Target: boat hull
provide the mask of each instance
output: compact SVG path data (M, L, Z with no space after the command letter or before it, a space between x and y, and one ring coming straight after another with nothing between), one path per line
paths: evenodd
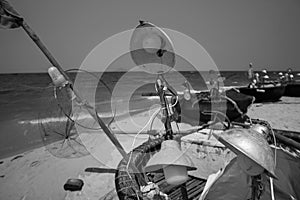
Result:
M133 150L131 160L132 164L136 166L140 171L139 173L134 173L130 166L128 171L127 160L123 159L119 164L115 176L115 184L117 193L120 200L126 200L131 199L136 200L144 198L141 196L137 196L139 192L141 185L145 184L145 180L141 180L136 174L142 174L143 169L146 165L149 160L154 154L160 150L163 139L159 138L154 140L148 141ZM158 184L162 192L167 193L170 199L178 199L178 197L181 197L181 186L175 186L169 185L166 181L162 172L155 172L153 180L156 184ZM186 183L185 182L188 198L189 199L199 199L200 196L205 186L206 180L189 176L189 178Z
M136 148L132 152L127 155L131 157L131 163L140 171L136 174L128 163L128 159L122 159L117 168L115 175L115 185L117 194L120 200L133 199L142 199L142 196L136 197L140 191L140 186L146 184L146 180L140 180L145 176L136 176L143 174L143 170L151 157L160 150L161 144L164 140L161 138L156 138L158 139L149 140ZM275 187L274 186L276 199L288 199L286 198L278 198L283 194L289 194L296 198L294 199L299 199L300 195L300 190L297 189L299 185L299 162L299 154L295 155L295 156L290 153L291 149L283 144L281 147L286 150L277 149L277 163L275 173L280 179L274 181ZM154 177L153 180L159 187L162 192L168 195L169 199L182 199L182 186L184 186L186 190L188 199L199 199L206 184L206 178L203 179L189 174L189 178L185 184L177 186L167 184L163 174L161 171L152 173ZM195 153L195 158L199 160L199 162L206 162L203 158L204 155L211 156L208 152L215 153L220 148L206 149L207 145L203 145L200 149L196 148L190 147L190 151L184 151L190 156ZM233 194L232 191L228 190L232 182L225 185L221 184L222 193L218 193L219 199L234 199L232 198L225 198L226 194ZM199 145L206 144L203 140L198 141L196 137L192 140L194 141L188 140L184 141ZM218 153L221 160L223 160L222 156L228 151L222 151ZM270 194L267 190L263 199L269 199ZM215 189L211 188L210 194L215 194ZM215 160L211 160L209 164L217 164ZM238 174L234 173L235 178L239 178ZM210 158L212 159L218 157L217 155ZM270 188L270 186L266 184L266 188ZM195 167L199 167L198 162ZM274 132L278 132L278 130L274 130ZM285 134L289 134L287 130ZM203 154L202 150L205 150ZM248 185L243 185L248 187Z
M234 89L229 89L231 90L226 91L226 98L222 98L218 100L213 101L208 98L203 98L203 93L197 94L195 99L189 100L182 99L180 102L181 111L180 114L181 118L181 122L187 123L195 125L206 123L213 120L214 115L210 113L213 111L223 114L224 116L220 116L224 122L226 116L230 121L235 121L241 118L241 115L247 113L248 107L253 103L254 99L252 96L245 95L240 93ZM240 113L232 102L233 100L240 110ZM196 99L198 103L193 103ZM205 95L209 96L209 92Z
M295 97L300 97L300 84L299 82L297 83L289 83L286 85L286 89L285 90L284 96Z
M244 87L238 88L239 91L244 94L253 96L255 97L255 101L256 103L261 102L274 102L279 101L282 96L284 95L285 91L285 86L281 85L281 86L264 87L258 88L252 88Z

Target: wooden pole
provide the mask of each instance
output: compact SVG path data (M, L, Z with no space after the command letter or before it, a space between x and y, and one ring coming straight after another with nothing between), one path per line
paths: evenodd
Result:
M82 102L84 106L92 117L96 120L105 133L116 147L121 154L124 158L128 155L127 154L122 146L117 139L111 132L100 117L95 113L94 109L90 106L88 102L84 102L78 91L73 87L73 83L72 82L68 76L64 71L60 65L55 59L42 42L39 38L27 24L27 23L23 22L21 26L29 36L35 43L44 54L53 66L55 66L68 82L70 83L71 87L79 102Z
M161 106L163 111L164 119L164 124L166 133L165 134L165 138L166 140L173 139L173 132L172 130L170 118L168 110L167 100L166 100L164 88L165 86L161 77L158 77L157 82L156 80L156 85L158 92L158 94L160 98Z
M276 139L277 139L281 142L289 146L291 146L299 150L300 150L300 143L299 143L294 140L279 134L275 132L274 131L275 135Z
M115 136L114 136L102 120L95 111L93 107L88 104L90 103L83 101L83 100L78 91L73 87L73 83L72 82L68 76L64 71L60 65L45 46L37 35L22 18L22 20L19 20L20 25L34 42L39 48L47 58L53 66L55 66L64 77L70 84L71 88L76 96L79 102L83 103L84 107L88 110L89 114L96 120L105 133L116 147L123 157L126 158L127 154L122 146ZM5 0L5 4L9 9L14 11L14 14L17 14L18 19L20 19L20 16L17 11L15 11L11 5L6 1Z
M186 185L186 183L183 183L180 187L181 192L182 196L182 199L184 200L188 200L188 195Z
M134 164L133 166L133 164L127 159L129 159L125 150L121 144L118 140L112 133L99 116L95 110L88 102L84 101L77 89L73 87L73 84L71 80L68 76L64 71L60 65L52 55L50 52L42 42L35 32L30 28L28 24L23 21L22 22L21 26L29 36L35 43L44 54L53 66L55 66L64 77L70 84L71 88L76 96L78 101L81 102L84 107L94 119L96 121L97 121L101 128L120 153L124 159L130 162L130 166L138 177L141 182L140 184L146 184L145 180L143 179L141 174ZM138 195L141 192L137 191Z

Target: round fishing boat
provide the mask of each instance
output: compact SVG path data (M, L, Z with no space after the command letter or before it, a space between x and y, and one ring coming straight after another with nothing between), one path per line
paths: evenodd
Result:
M285 93L284 91L284 96L295 97L300 97L300 82L291 82L293 83L288 83L286 86Z
M120 200L131 199L143 199L141 191L141 187L147 183L147 178L144 174L140 173L135 173L132 168L128 167L128 162L124 159L119 163L115 177L115 184L117 193ZM152 156L156 153L161 149L161 144L164 140L160 138L154 140L150 140L144 143L132 151L131 159L131 163L137 167L140 172L142 172L144 167ZM169 199L175 199L182 198L182 185L174 186L167 183L164 176L163 172L154 173L153 181L157 184L162 192L168 195ZM186 191L188 195L188 199L198 199L203 191L206 181L206 180L189 175L188 180L184 184ZM127 155L130 156L130 153Z
M188 172L189 177L186 183L177 186L171 185L166 182L164 174L160 171L153 173L154 175L153 181L158 185L162 192L168 195L169 199L182 199L185 193L182 193L182 187L186 188L187 199L199 199L203 190L209 175L216 173L221 169L225 167L236 155L211 135L210 130L212 129L203 129L202 131L191 134L181 138L181 150L190 158L197 168L197 170ZM134 173L134 171L124 158L119 164L115 176L115 183L118 196L121 200L126 199L137 199L142 197L140 192L141 186L147 183L147 177L141 173ZM152 156L161 149L161 145L164 140L165 139L160 138L153 140L149 140L133 150L127 157L131 157L131 163L136 166L139 172L143 172L144 168ZM222 130L214 130L214 132L222 132Z
M212 111L215 112L220 113L227 117L231 121L238 120L242 118L244 114L246 114L249 106L254 102L254 98L251 96L243 94L234 89L226 90L223 96L222 94L219 99L214 99L210 98L210 92L203 92L195 94L195 96L189 100L183 99L179 101L181 109L180 114L181 118L181 122L190 123L188 124L196 125L206 123L213 120L214 114L213 116ZM226 119L222 119L223 121Z
M197 133L181 138L182 151L190 157L198 169L194 172L190 171L188 174L188 180L184 183L180 185L171 185L167 183L163 172L159 171L151 173L151 180L156 186L160 190L161 194L167 195L169 199L198 199L203 197L203 194L207 195L206 197L218 195L218 200L237 192L229 190L230 186L239 187L238 182L230 182L235 176L235 180L239 180L239 175L232 167L232 163L236 162L235 155L212 137L208 139L209 132L204 131L206 134ZM117 168L115 175L115 185L118 196L120 200L137 199L148 199L142 192L142 188L149 183L148 174L144 174L144 169L150 159L155 154L160 151L162 142L166 140L162 138L149 140L127 154L131 164L130 166L127 159L122 159ZM275 195L276 199L285 199L284 197L292 196L296 198L300 197L300 193L295 186L299 184L299 172L296 170L299 166L299 152L293 150L290 145L286 146L278 141L277 148L272 148L273 150L277 149L277 163L275 173L278 179L274 180ZM269 199L271 194L269 190L265 190L261 199ZM208 183L212 177L219 177L213 182ZM270 188L269 182L265 181L265 188ZM132 164L139 170L135 172L131 165ZM287 189L285 185L294 185ZM228 178L229 182L222 182ZM148 192L154 188L149 187ZM278 131L274 130L276 136ZM158 199L166 199L162 197ZM231 173L228 174L228 169Z
M277 101L284 95L286 86L282 85L278 86L269 86L256 88L242 87L238 88L239 91L244 94L254 96L255 98L255 102L273 102Z

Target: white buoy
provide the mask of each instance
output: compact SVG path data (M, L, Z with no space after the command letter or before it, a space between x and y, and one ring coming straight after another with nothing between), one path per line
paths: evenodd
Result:
M184 92L184 99L188 101L191 99L191 95L189 90L187 89L185 89Z
M52 80L53 84L57 87L64 87L68 82L65 78L59 71L56 67L51 67L48 69L48 73Z

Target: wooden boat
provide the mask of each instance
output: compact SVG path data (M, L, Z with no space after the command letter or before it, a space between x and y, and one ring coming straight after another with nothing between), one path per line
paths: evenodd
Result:
M153 140L149 140L133 150L128 156L132 153L131 158L131 163L135 165L139 169L141 173L133 173L133 170L129 167L128 169L128 163L126 159L121 160L115 174L115 184L117 193L120 200L131 199L144 199L141 195L141 186L147 182L147 178L142 174L143 168L154 154L160 150L161 144L165 139L158 138ZM284 147L283 149L277 149L277 163L275 172L279 179L274 180L275 195L276 199L284 200L289 196L298 199L300 196L300 191L296 188L299 184L300 179L298 179L300 175L297 170L300 165L300 155L298 150L294 151L293 147L284 146L279 138L277 145L281 148ZM200 178L189 174L189 179L184 184L176 186L170 185L165 181L163 173L159 172L154 173L152 181L156 183L159 187L161 192L167 194L169 199L199 199L205 187L207 180L206 178ZM270 190L267 189L264 193L261 199L270 199ZM223 183L225 187L218 187L219 189L223 189L225 194L230 192L225 190L228 188L228 183ZM274 130L275 134L281 133L281 130ZM268 184L264 187L270 188ZM218 198L222 200L222 196ZM288 185L291 187L286 187Z
M179 103L175 105L174 110L180 116L178 122L182 122L190 124L195 126L201 124L206 123L209 121L213 120L214 114L211 112L214 111L223 114L222 121L226 117L231 121L240 120L247 112L248 108L254 101L253 96L246 95L241 93L236 89L232 88L227 90L217 99L211 99L209 91L199 91L191 93L191 99L188 100L184 99L182 94L179 95ZM142 96L157 96L158 93L150 92L148 93L143 93Z
M268 86L256 88L242 87L236 88L242 93L248 95L254 96L255 98L255 102L273 102L277 101L284 95L285 91L285 85L280 85L276 86L272 85L274 86Z
M124 159L120 163L116 172L116 178L115 180L117 192L120 199L142 199L138 196L139 194L140 186L145 182L142 175L134 173L128 170L128 156L124 156ZM190 176L190 178L184 185L178 186L171 186L166 184L162 175L158 173L157 176L154 177L155 183L159 184L163 191L168 194L171 199L177 199L182 194L187 194L183 199L197 199L201 193L204 187L206 180L197 178ZM130 157L132 158L129 161L137 168L140 169L147 164L148 161L151 156L160 149L163 138L157 138L157 139L149 141L134 149ZM18 18L22 26L41 49L43 49L48 58L59 70L65 76L67 80L70 80L59 65L45 48L37 36L33 32L27 24ZM94 112L89 110L92 116L95 116L95 120L98 121L101 127L111 140L117 147L121 147L115 137L111 134L98 115L93 115ZM126 152L121 148L118 149L122 153ZM84 102L87 108L89 108L89 104L86 102ZM76 96L77 91L74 88L73 90ZM293 177L294 179L299 180L297 177ZM300 196L295 196L298 198Z
M147 181L137 178L137 174L127 172L127 161L123 159L119 164L115 176L115 184L117 193L120 200L131 199L144 199L140 196L138 197L140 190L140 186ZM146 165L151 156L160 150L163 139L159 138L154 140L146 142L136 148L132 152L132 158L131 162L140 170ZM169 199L176 199L176 197L181 197L181 186L171 186L166 183L163 173L156 173L154 179L155 183L159 185L163 192L169 196ZM188 181L184 184L187 186L188 199L194 199L199 198L205 185L206 180L193 177L190 176Z
M220 98L216 100L210 98L210 93L206 92L196 93L194 98L187 100L183 99L179 101L180 103L181 111L179 112L181 117L181 122L190 123L188 124L196 125L209 122L208 121L213 121L214 113L211 111L215 112L220 113L226 116L230 121L234 121L239 119L243 117L243 115L247 113L248 107L254 102L254 98L251 96L243 94L234 89L230 89L225 91L224 95L220 95ZM225 120L224 117L223 115L223 120Z
M300 81L298 82L293 82L287 83L284 94L284 96L295 97L300 97Z

